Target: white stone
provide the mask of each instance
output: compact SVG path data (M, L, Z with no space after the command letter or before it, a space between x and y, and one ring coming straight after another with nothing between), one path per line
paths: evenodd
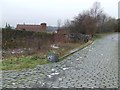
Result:
M62 81L62 78L59 78L59 81Z

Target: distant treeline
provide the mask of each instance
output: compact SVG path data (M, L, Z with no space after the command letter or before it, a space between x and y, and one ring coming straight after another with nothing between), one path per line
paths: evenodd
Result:
M116 21L118 21L118 32L120 32L120 18Z
M85 10L81 13L80 13L76 16L74 17L72 21L68 20L65 23L64 28L65 28L71 32L73 33L77 33L88 34L95 35L97 33L103 33L112 32L119 31L118 28L119 27L120 27L119 21L120 23L120 21L108 15L104 12L100 6L100 3L99 2L95 2L93 5L93 7L87 10Z
M2 49L8 50L8 49L23 48L33 48L40 49L46 45L50 43L52 43L53 37L53 35L48 33L42 32L25 31L10 29L4 29L3 27L2 32Z

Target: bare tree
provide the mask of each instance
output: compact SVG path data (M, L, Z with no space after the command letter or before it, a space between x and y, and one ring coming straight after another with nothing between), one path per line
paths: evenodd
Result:
M117 23L118 27L117 25L117 31L120 32L120 18L118 18L117 21L118 25Z
M115 29L113 28L117 26L116 23L115 19L111 18L113 19L109 18L109 16L104 13L100 6L100 3L99 2L95 2L93 5L93 7L89 10L83 11L83 13L81 13L77 16L70 22L68 22L70 23L66 22L66 26L69 27L70 33L80 33L87 34L91 34L92 36L99 32L100 33L105 31L105 29L109 31L113 31L110 29ZM107 29L108 27L109 29L109 30Z
M107 21L103 24L103 27L102 32L112 32L116 31L116 30L118 26L117 24L118 24L117 20L115 18L109 17Z
M58 27L58 31L60 29L61 25L61 19L58 19L57 21Z
M92 5L94 6L90 9L90 14L94 17L96 22L100 20L100 17L103 12L103 11L100 7L100 2L96 2Z
M107 21L108 16L107 15L103 13L103 14L100 15L100 19L98 23L97 21L98 25L97 30L97 33L101 33L103 31L101 30L105 28L102 26L106 23L104 22L108 22Z

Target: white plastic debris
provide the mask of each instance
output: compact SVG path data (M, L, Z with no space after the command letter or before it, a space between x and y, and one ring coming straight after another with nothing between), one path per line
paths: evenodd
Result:
M54 44L55 45L51 45L51 47L56 49L59 48L59 47Z
M52 78L52 76L60 74L57 72L53 73L49 74L51 75L46 75L50 78Z
M15 83L11 83L14 85L15 85Z
M68 68L63 68L63 70L66 70L70 68Z
M53 74L57 75L60 73L56 72Z
M104 55L102 54L101 54L102 56Z
M19 51L22 53L23 53L23 51Z
M52 72L56 71L54 70L56 69L51 69Z
M14 49L11 53L14 54L15 54L15 53Z
M50 78L52 78L52 76L50 75L46 75Z
M57 72L54 73L52 73L51 76L60 74Z
M79 60L79 58L75 59L78 60Z
M56 74L54 73L51 74L52 76Z

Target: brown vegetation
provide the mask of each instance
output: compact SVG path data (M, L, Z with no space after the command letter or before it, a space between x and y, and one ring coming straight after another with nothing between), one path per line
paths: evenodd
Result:
M117 30L117 21L116 19L109 16L105 14L101 8L100 9L100 4L99 2L95 2L93 5L93 7L89 10L84 11L84 12L79 14L78 16L73 19L75 20L70 21L68 20L65 24L64 26L66 29L67 30L71 33L79 33L92 35L92 36L96 34L97 33L113 32Z

